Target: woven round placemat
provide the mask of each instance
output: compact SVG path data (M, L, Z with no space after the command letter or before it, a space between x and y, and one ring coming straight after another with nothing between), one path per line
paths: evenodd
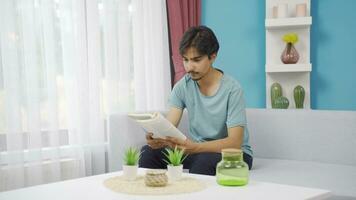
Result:
M113 177L105 180L103 183L106 187L116 192L129 194L142 195L163 195L172 194L189 193L199 191L205 189L206 185L202 182L194 178L188 177L183 177L181 180L169 183L165 186L161 187L150 187L145 185L143 176L139 176L133 181L129 181L125 180L123 176L116 176L118 177Z

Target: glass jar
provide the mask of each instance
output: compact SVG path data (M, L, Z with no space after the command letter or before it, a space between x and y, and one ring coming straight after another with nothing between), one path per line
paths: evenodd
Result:
M222 160L217 164L216 173L217 183L221 185L230 186L240 186L245 185L248 183L249 177L249 169L247 164L243 160L243 154L242 150L238 149L222 149Z

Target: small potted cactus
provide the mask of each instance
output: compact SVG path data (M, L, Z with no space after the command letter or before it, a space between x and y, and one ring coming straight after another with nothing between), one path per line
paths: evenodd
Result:
M165 151L167 152L163 152L166 158L166 159L163 160L167 163L168 175L168 177L170 181L175 181L180 180L183 172L183 166L182 162L186 159L187 155L184 155L184 150L178 149L177 146L173 149L166 148Z
M277 98L282 96L282 88L280 84L276 82L272 84L271 87L271 92L270 90L271 98L271 102L272 108L277 108L277 106L275 102L275 101Z
M126 180L130 180L131 181L136 179L138 168L138 162L140 158L140 152L137 148L133 147L130 147L125 150L123 161L124 161L123 168L123 174Z
M281 109L287 109L289 106L289 101L286 97L282 96L282 88L280 84L276 82L271 85L271 102L272 108Z
M297 109L301 109L304 108L304 105L303 105L305 97L305 91L303 87L299 85L295 87L293 91L294 94L295 106Z

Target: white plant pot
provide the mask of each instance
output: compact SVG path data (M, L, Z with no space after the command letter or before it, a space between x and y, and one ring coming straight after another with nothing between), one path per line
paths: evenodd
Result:
M181 179L183 171L183 165L175 166L171 165L167 165L168 173L169 182L170 181L177 181Z
M138 166L139 165L123 165L123 175L125 179L130 181L135 180L137 176Z

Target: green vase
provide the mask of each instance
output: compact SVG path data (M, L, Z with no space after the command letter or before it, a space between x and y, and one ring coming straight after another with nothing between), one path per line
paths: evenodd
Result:
M239 149L223 149L222 152L222 159L217 165L216 171L216 175L217 183L221 185L228 186L242 186L247 184L249 180L249 170L248 166L243 160L243 152Z

